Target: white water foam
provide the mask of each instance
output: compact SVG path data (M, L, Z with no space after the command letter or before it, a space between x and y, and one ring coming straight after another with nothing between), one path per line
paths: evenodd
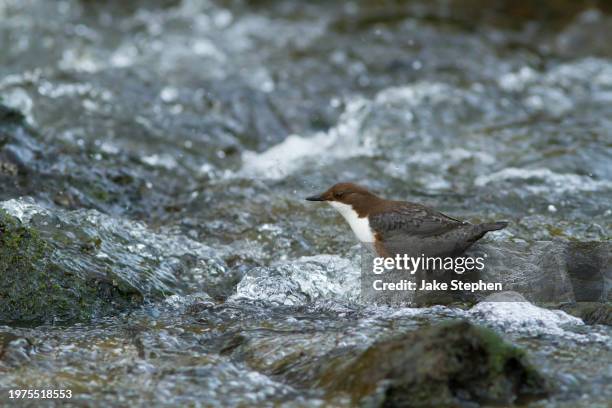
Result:
M6 201L0 202L0 207L9 214L17 218L21 222L27 224L32 218L34 216L38 214L49 214L48 210L40 206L37 206L33 198L29 197L17 199L11 199Z
M346 109L341 116L337 125L325 132L318 132L314 136L308 137L297 135L290 135L282 142L261 153L245 151L242 156L243 166L238 175L248 177L260 177L272 179L280 179L302 167L308 159L316 158L318 160L342 157L346 158L371 154L371 149L360 141L358 137L362 123L370 108L370 103L363 99L359 98L347 103Z
M360 268L347 259L332 255L317 255L284 262L279 262L269 267L254 268L245 275L237 286L236 293L231 299L236 300L240 299L259 300L285 305L303 305L316 300L331 299L357 301L360 295Z
M600 342L609 343L610 337L601 334L592 332L585 334L574 332L572 328L584 326L584 322L579 318L570 315L563 311L546 309L535 305L529 302L521 295L515 292L503 292L491 296L465 312L465 316L479 324L483 324L504 333L514 333L530 337L536 337L545 335L559 337L579 343L588 342Z

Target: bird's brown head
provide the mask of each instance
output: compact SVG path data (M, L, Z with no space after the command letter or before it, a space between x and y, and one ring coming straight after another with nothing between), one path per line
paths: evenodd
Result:
M352 206L355 210L361 213L374 204L380 199L365 188L352 183L339 183L334 185L324 192L318 195L307 197L306 200L311 201L323 201L331 203L338 202Z

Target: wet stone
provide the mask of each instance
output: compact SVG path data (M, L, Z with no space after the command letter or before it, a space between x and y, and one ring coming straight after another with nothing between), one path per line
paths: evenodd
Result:
M590 325L597 324L612 326L612 304L608 303L586 302L580 302L563 305L561 305L561 309L574 316L581 318L585 323Z
M31 358L36 352L36 348L30 339L16 335L10 332L3 332L0 327L0 368L5 367L15 368L30 362Z
M384 406L412 406L416 407L469 406L475 404L510 404L543 397L547 394L546 381L527 360L523 351L509 344L490 330L464 322L450 322L374 344L364 351L355 355L338 353L329 357L329 361L323 364L317 383L330 390L349 392L357 401L372 393L380 393L380 404Z
M0 321L29 321L38 322L83 320L112 313L141 304L144 299L160 299L164 296L207 288L216 295L222 294L235 279L221 259L215 256L211 248L180 236L172 238L152 232L142 224L111 218L95 211L61 211L51 212L30 199L0 202L1 232L0 290L5 301L0 303Z
M111 281L103 276L86 275L80 270L67 270L60 268L53 261L53 252L48 242L41 238L36 230L23 225L19 220L0 209L0 296L3 300L0 304L0 322L47 322L86 319L98 314L124 307L134 300L136 305L139 301L129 291L121 290Z
M421 407L462 406L468 407L480 404L513 404L541 398L547 395L549 385L528 360L524 351L508 343L492 330L463 321L450 321L377 341L365 348L350 346L335 348L328 352L322 352L318 349L304 348L299 352L292 348L281 355L266 355L266 340L262 339L251 342L238 341L236 355L240 356L247 352L249 364L266 367L273 374L288 381L296 387L322 387L330 397L346 394L354 404ZM323 342L320 347L324 349L329 347Z

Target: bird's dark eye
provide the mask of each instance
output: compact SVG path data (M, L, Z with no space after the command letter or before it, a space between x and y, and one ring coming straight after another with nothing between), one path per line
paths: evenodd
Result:
M346 194L343 192L335 192L334 195L335 198L341 198Z

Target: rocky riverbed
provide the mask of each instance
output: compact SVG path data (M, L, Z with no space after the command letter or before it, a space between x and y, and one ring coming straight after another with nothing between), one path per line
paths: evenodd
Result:
M71 400L22 400L23 405L126 406L453 406L607 407L612 401L612 361L610 231L612 227L612 85L612 10L605 2L559 1L548 5L482 1L344 2L162 0L130 2L83 0L0 0L0 405L11 405L9 389L71 389ZM482 245L497 255L490 272L513 282L522 295L441 305L373 304L359 295L361 250L342 219L330 209L302 200L342 179L361 183L387 197L417 201L470 221L509 220L509 227L486 237ZM552 271L553 293L543 278L532 285L540 270Z

